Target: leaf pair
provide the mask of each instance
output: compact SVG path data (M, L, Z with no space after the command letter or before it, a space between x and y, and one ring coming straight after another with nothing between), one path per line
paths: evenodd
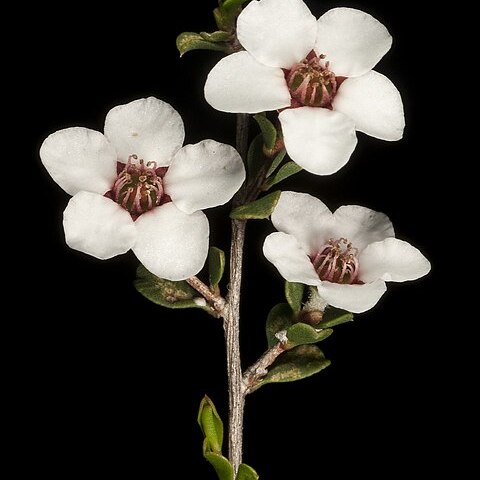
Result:
M330 365L330 361L326 359L322 351L314 344L326 338L333 332L329 329L316 331L312 326L300 323L295 323L295 316L294 312L288 303L281 303L272 308L267 318L266 329L267 340L270 349L279 342L277 335L280 332L285 332L287 337L286 352L280 355L270 368L267 375L250 391L254 391L264 385L271 383L279 383L296 381L314 375Z
M225 53L233 53L232 45L234 40L234 31L236 19L241 11L241 6L248 0L226 0L224 1L219 1L219 7L214 10L213 13L218 30L211 33L203 32L198 33L194 32L184 32L179 35L176 40L177 48L181 56L190 51L195 50L206 50L221 51Z
M212 465L216 472L219 480L234 480L234 473L232 464L222 454L223 438L224 432L223 423L213 403L209 397L205 396L200 405L197 421L205 437L203 445L203 454L206 460ZM235 480L258 480L259 476L254 469L245 464L240 464L237 475Z
M266 322L266 335L269 348L271 348L279 342L278 336L279 332L283 332L287 339L284 348L288 351L280 355L277 360L273 363L264 379L251 390L253 391L268 383L276 383L296 381L318 373L330 365L330 360L326 359L322 351L315 344L329 337L334 332L330 327L352 320L354 316L349 312L331 307L326 308L320 323L315 327L298 321L299 315L302 311L305 288L305 284L286 282L285 287L285 296L288 303L278 304L271 309Z

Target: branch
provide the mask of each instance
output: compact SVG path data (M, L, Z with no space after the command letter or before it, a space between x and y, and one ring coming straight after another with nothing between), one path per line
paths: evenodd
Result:
M246 394L252 393L256 388L258 384L268 373L268 369L281 354L286 351L286 345L288 340L285 331L281 331L276 334L279 342L268 350L251 366L246 370L243 376L243 382Z
M223 316L223 312L224 308L226 302L224 298L214 293L208 286L195 276L186 279L187 283L204 297L211 306L219 315L219 316Z

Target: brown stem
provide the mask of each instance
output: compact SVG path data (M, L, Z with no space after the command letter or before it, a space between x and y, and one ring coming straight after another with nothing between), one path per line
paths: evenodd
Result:
M232 220L232 236L230 262L230 277L229 292L224 313L224 324L227 355L227 360L229 395L229 459L236 473L242 460L243 422L245 398L245 389L242 378L242 374L239 339L240 321L240 298L243 252L246 221Z
M275 345L265 352L252 366L248 368L243 376L243 380L246 390L246 395L254 391L255 391L261 381L268 374L268 367L270 367L278 357L281 354L286 350L286 338L281 340Z
M229 398L229 459L233 467L235 476L242 461L243 431L243 421L246 389L243 382L242 374L239 339L240 325L240 301L243 257L243 249L245 237L246 221L232 220L231 224L232 232L230 258L230 268L229 291L223 313L226 346ZM245 162L246 161L248 138L248 114L237 114L236 147ZM245 185L238 193L234 199L234 205L239 205L245 200Z
M202 295L216 312L220 315L222 314L225 304L225 299L222 297L214 293L208 286L195 276L194 276L187 279L186 280L189 285Z

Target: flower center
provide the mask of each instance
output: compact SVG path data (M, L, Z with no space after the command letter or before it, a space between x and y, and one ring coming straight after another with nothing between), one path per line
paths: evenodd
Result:
M162 179L157 173L156 168L156 162L149 162L145 164L144 160L140 158L139 163L133 162L139 159L136 155L131 155L123 170L119 174L115 182L111 191L111 198L136 217L150 210L156 206L160 205L164 189Z
M318 253L311 258L312 263L320 279L334 283L347 284L359 283L357 279L359 271L358 253L358 249L353 247L351 243L345 238L341 238L337 240L330 239L327 244L321 247Z
M329 70L329 62L323 62L325 55L318 56L313 50L303 61L296 64L288 71L286 71L285 76L292 100L300 106L322 107L331 108L332 101L337 91L337 79L334 73Z

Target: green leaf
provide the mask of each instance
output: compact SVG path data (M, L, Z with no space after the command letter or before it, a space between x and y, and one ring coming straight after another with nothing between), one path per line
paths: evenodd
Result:
M250 144L247 156L247 166L248 170L249 178L254 178L257 174L264 164L266 160L263 150L263 138L262 134L258 134Z
M228 10L229 10L241 7L242 5L248 1L249 0L225 0L222 4L222 8Z
M286 149L282 149L276 156L272 162L272 163L267 173L266 177L270 177L282 162L284 159L286 155Z
M276 338L275 334L283 330L287 330L291 326L293 322L293 313L291 307L286 303L282 303L274 306L270 311L267 318L266 325L266 332L268 347L271 348L279 342L278 338Z
M318 326L322 328L327 328L336 326L346 322L353 321L354 315L350 312L340 309L334 307L328 306L325 310L323 317L321 321Z
M200 37L206 41L216 43L229 41L231 38L231 34L227 32L223 31L216 31L211 33L205 32L200 32Z
M205 459L213 466L217 474L219 480L234 480L234 475L233 468L229 461L224 457L222 455L211 452L208 452L204 454Z
M279 169L277 173L273 175L264 182L262 189L265 191L269 190L271 187L279 183L289 177L299 172L303 169L293 161L289 161Z
M194 32L183 32L177 37L176 42L177 48L182 56L189 51L196 50L211 50L218 51L227 52L228 48L226 45L224 45L207 41L199 34Z
M305 289L305 285L301 283L296 283L285 281L285 296L290 306L294 313L298 313L301 309L303 297Z
M319 372L332 363L326 359L322 351L316 345L301 345L290 351L280 355L269 371L266 377L258 384L257 388L269 383L280 383L296 381L313 375Z
M231 211L230 216L233 219L243 220L254 219L265 219L271 215L280 198L281 191L276 191L265 196L260 199L248 204L239 206Z
M272 150L275 145L277 137L277 130L273 124L269 121L265 115L261 114L258 114L253 117L258 124L262 132L264 144L267 150Z
M214 10L214 15L216 23L219 29L229 32L233 32L235 28L236 20L238 16L241 12L241 7L247 0L226 0L223 2L219 0L219 7Z
M210 287L216 288L220 282L223 276L225 267L225 253L220 249L216 247L210 247L209 252L208 259L209 277Z
M333 330L329 329L316 329L313 327L304 323L297 323L288 328L287 333L288 342L287 344L287 348L290 349L300 345L317 343L325 339L333 333Z
M209 397L205 395L201 402L197 419L197 421L202 431L205 436L204 451L217 453L221 454L223 442L223 423L213 403Z
M245 464L241 464L239 467L236 480L258 480L259 476L253 468Z
M141 264L137 269L137 278L134 283L136 290L149 300L156 304L169 308L177 309L188 308L202 308L209 313L210 309L199 305L193 300L199 298L198 292L188 285L187 281L173 281L161 279L150 272Z

